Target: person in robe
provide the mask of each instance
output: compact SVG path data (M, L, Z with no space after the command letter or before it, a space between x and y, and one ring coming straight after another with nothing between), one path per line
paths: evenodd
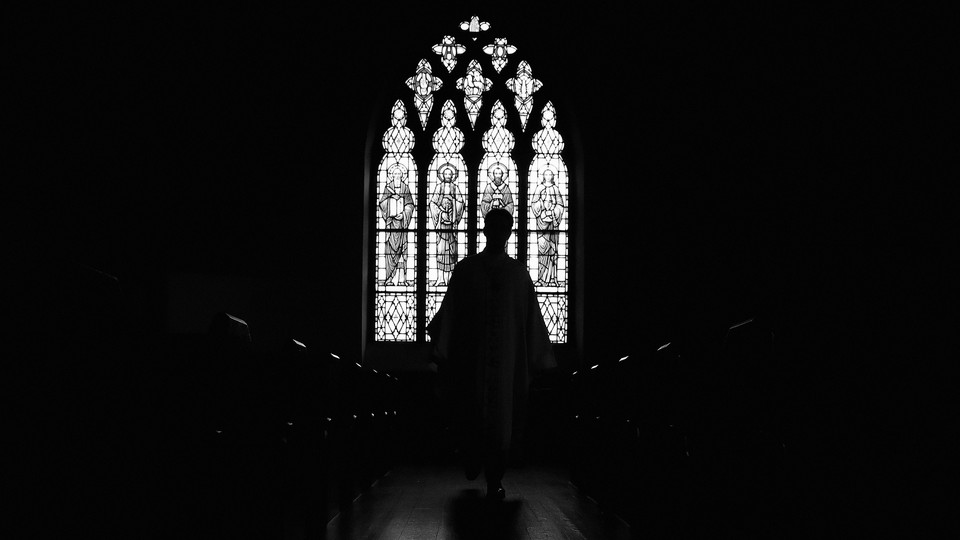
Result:
M430 201L434 226L438 229L436 245L437 249L437 263L439 276L434 285L439 286L447 285L452 271L458 260L457 228L462 218L465 205L464 197L455 183L458 172L454 166L448 163L438 169L438 174L440 181L433 194Z
M548 168L542 174L542 179L531 198L531 210L536 220L538 245L538 279L534 285L539 286L559 286L557 275L557 266L559 235L557 231L565 210L563 196L559 188L555 183L553 170Z
M515 206L510 186L506 184L505 179L506 170L501 163L496 163L488 168L487 175L489 181L485 188L482 196L480 205L482 216L485 217L490 210L496 208L505 208L512 216Z
M386 234L385 251L385 264L386 276L383 281L384 285L389 284L397 276L397 285L409 284L406 275L407 243L407 229L410 224L415 207L414 199L406 181L407 171L401 164L394 164L387 171L388 181L379 199L378 205L384 220L384 228L392 230Z
M434 347L433 352L443 395L455 417L460 453L467 479L472 480L484 473L489 497L499 500L505 496L502 482L511 445L522 437L529 389L533 378L544 371L557 367L552 347L531 279L525 265L505 253L505 246L513 226L513 216L503 208L488 211L484 221L485 248L482 252L465 258L457 264L440 307L427 329Z

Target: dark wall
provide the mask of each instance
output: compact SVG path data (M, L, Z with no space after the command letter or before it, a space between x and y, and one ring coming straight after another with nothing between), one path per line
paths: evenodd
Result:
M559 114L574 118L583 155L586 362L602 361L668 341L714 334L730 323L762 313L777 328L777 347L790 369L809 444L834 461L827 471L836 500L892 497L937 472L928 457L941 432L932 416L911 413L944 403L947 365L928 352L929 344L956 333L924 301L944 295L928 285L944 281L950 241L938 239L948 183L929 166L951 148L917 120L944 118L931 104L944 97L943 66L927 72L924 60L944 44L929 40L944 17L924 13L922 33L906 29L916 14L876 5L869 12L833 7L705 7L672 2L657 7L536 9L511 4L479 15L528 53L538 78L567 90ZM30 272L30 257L79 262L115 276L136 313L127 322L147 333L203 331L204 314L227 309L248 322L255 340L297 339L348 355L359 354L364 153L372 108L443 35L474 13L441 3L432 12L356 4L277 7L246 2L223 7L47 4L18 19L9 125L15 140L9 149L21 169L5 180L24 201L7 231L13 264Z
M560 114L575 117L583 150L586 344L590 355L602 358L674 338L684 328L729 323L762 311L807 334L825 326L841 333L874 327L857 319L884 312L895 299L888 294L909 244L902 169L881 159L900 148L904 125L916 114L888 79L914 76L919 69L907 60L917 44L884 24L899 14L765 8L747 9L677 5L624 11L548 10L514 6L480 15L529 54L539 79L567 90ZM372 106L445 34L473 13L444 7L427 13L410 9L377 11L358 6L281 8L247 2L232 7L48 7L25 17L24 61L17 111L33 206L24 230L43 233L33 251L76 260L115 275L140 302L144 326L184 329L189 309L212 309L201 283L219 279L222 291L243 279L278 288L268 308L247 307L244 314L255 334L268 317L312 322L270 328L348 352L359 350L364 152ZM169 290L185 276L198 276L193 294Z

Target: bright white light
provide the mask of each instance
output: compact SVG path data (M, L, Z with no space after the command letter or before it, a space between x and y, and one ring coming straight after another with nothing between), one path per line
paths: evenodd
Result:
M729 328L731 330L746 324L753 322L754 318L751 318L734 325Z
M595 369L599 367L599 365L595 365L590 368L591 370Z
M291 340L296 344L300 346L305 348L305 344L295 339Z
M628 356L625 356L619 359L619 362L623 362L625 360L629 358L629 354Z
M328 417L326 419L327 422L332 422L332 418Z
M355 363L357 367L362 367L360 363L356 362Z
M572 375L576 375L578 372L579 371L574 371L572 374Z
M288 427L289 426L292 426L293 424L293 422L287 422Z
M672 343L670 342L667 343L661 346L657 349L658 351L662 350L667 347Z
M338 359L339 361L340 357L339 356L333 353L330 353L330 355L334 358Z

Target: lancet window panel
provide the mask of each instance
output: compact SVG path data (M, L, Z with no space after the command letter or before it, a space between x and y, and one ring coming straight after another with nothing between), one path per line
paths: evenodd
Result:
M491 108L490 114L491 126L483 135L481 143L485 152L476 173L476 187L478 196L477 231L482 231L486 214L493 208L503 208L510 212L517 224L517 211L520 206L519 175L517 165L512 155L515 144L515 136L506 126L508 117L507 112L501 101L497 100ZM516 228L507 245L507 253L514 258L518 257L516 237L517 232ZM478 250L482 250L487 243L483 234L478 232L477 238Z

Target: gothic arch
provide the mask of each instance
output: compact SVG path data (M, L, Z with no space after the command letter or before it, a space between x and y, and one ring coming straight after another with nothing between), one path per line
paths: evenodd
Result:
M452 264L483 249L482 217L491 207L502 206L513 212L516 226L507 249L510 255L526 262L540 300L542 313L556 347L578 357L582 349L583 275L583 224L582 220L583 166L573 111L567 109L561 81L540 80L536 71L536 47L497 33L494 26L475 16L440 31L438 37L424 47L422 57L409 59L409 73L381 86L382 101L374 109L370 123L365 157L363 279L363 358L378 357L385 351L427 349L426 325L439 307Z

